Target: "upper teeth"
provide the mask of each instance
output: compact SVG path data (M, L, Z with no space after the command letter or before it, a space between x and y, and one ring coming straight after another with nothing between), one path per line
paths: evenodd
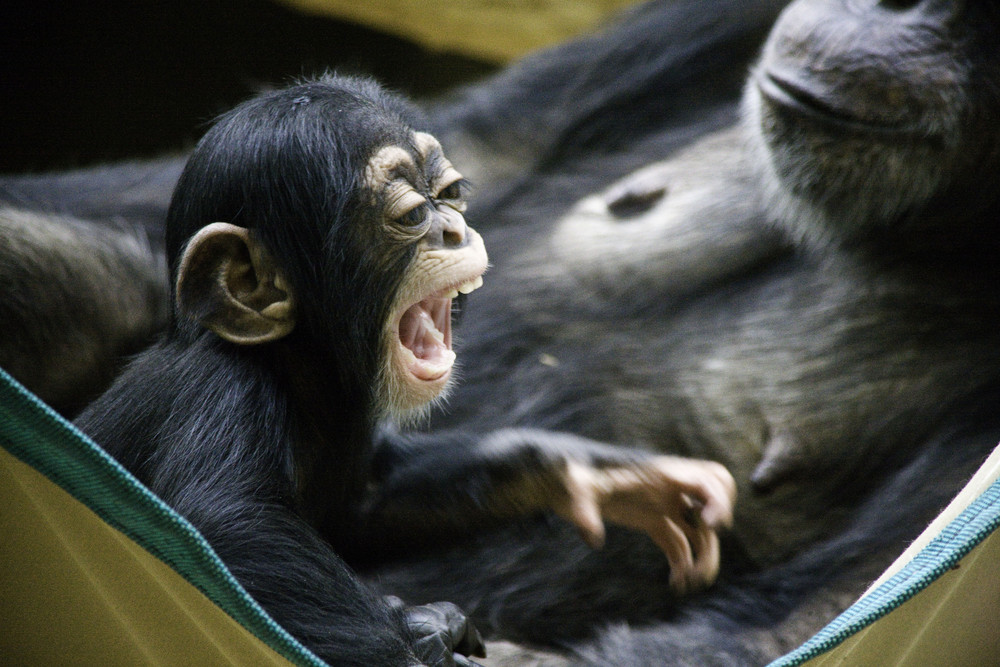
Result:
M435 340L439 343L444 343L444 334L440 331L438 329L432 317L425 311L420 314L420 316L424 330Z
M473 280L463 284L458 287L457 291L463 294L468 294L477 289L483 285L483 280L481 275Z

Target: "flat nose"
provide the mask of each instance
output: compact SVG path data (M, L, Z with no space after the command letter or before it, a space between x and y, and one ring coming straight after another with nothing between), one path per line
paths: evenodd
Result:
M468 228L463 215L454 209L446 205L440 205L434 212L434 221L425 238L431 247L444 248L460 248L468 244Z

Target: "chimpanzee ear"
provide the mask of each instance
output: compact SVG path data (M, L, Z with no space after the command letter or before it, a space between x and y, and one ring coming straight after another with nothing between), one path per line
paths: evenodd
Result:
M184 251L177 274L176 301L179 316L195 320L224 339L237 344L250 345L274 341L290 333L294 326L294 300L288 285L270 254L251 238L247 229L227 223L217 222L207 225L191 238Z

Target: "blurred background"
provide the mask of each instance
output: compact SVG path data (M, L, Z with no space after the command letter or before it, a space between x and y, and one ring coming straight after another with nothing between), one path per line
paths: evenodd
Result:
M457 84L477 79L526 53L592 29L635 0L91 0L85 3L65 0L10 0L0 4L0 21L4 35L0 57L0 173L19 173L71 168L119 159L148 157L183 150L194 143L214 116L267 85L278 85L331 68L344 72L371 74L390 87L418 98L433 96Z

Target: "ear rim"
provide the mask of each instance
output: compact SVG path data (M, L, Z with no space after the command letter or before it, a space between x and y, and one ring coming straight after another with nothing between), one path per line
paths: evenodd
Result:
M240 345L257 345L276 341L288 335L296 327L295 300L288 283L268 251L253 239L248 229L225 222L213 222L203 227L187 242L178 265L175 283L175 311L178 318L192 320L229 342ZM235 293L232 287L236 279L247 274L253 278L254 289L248 292Z

